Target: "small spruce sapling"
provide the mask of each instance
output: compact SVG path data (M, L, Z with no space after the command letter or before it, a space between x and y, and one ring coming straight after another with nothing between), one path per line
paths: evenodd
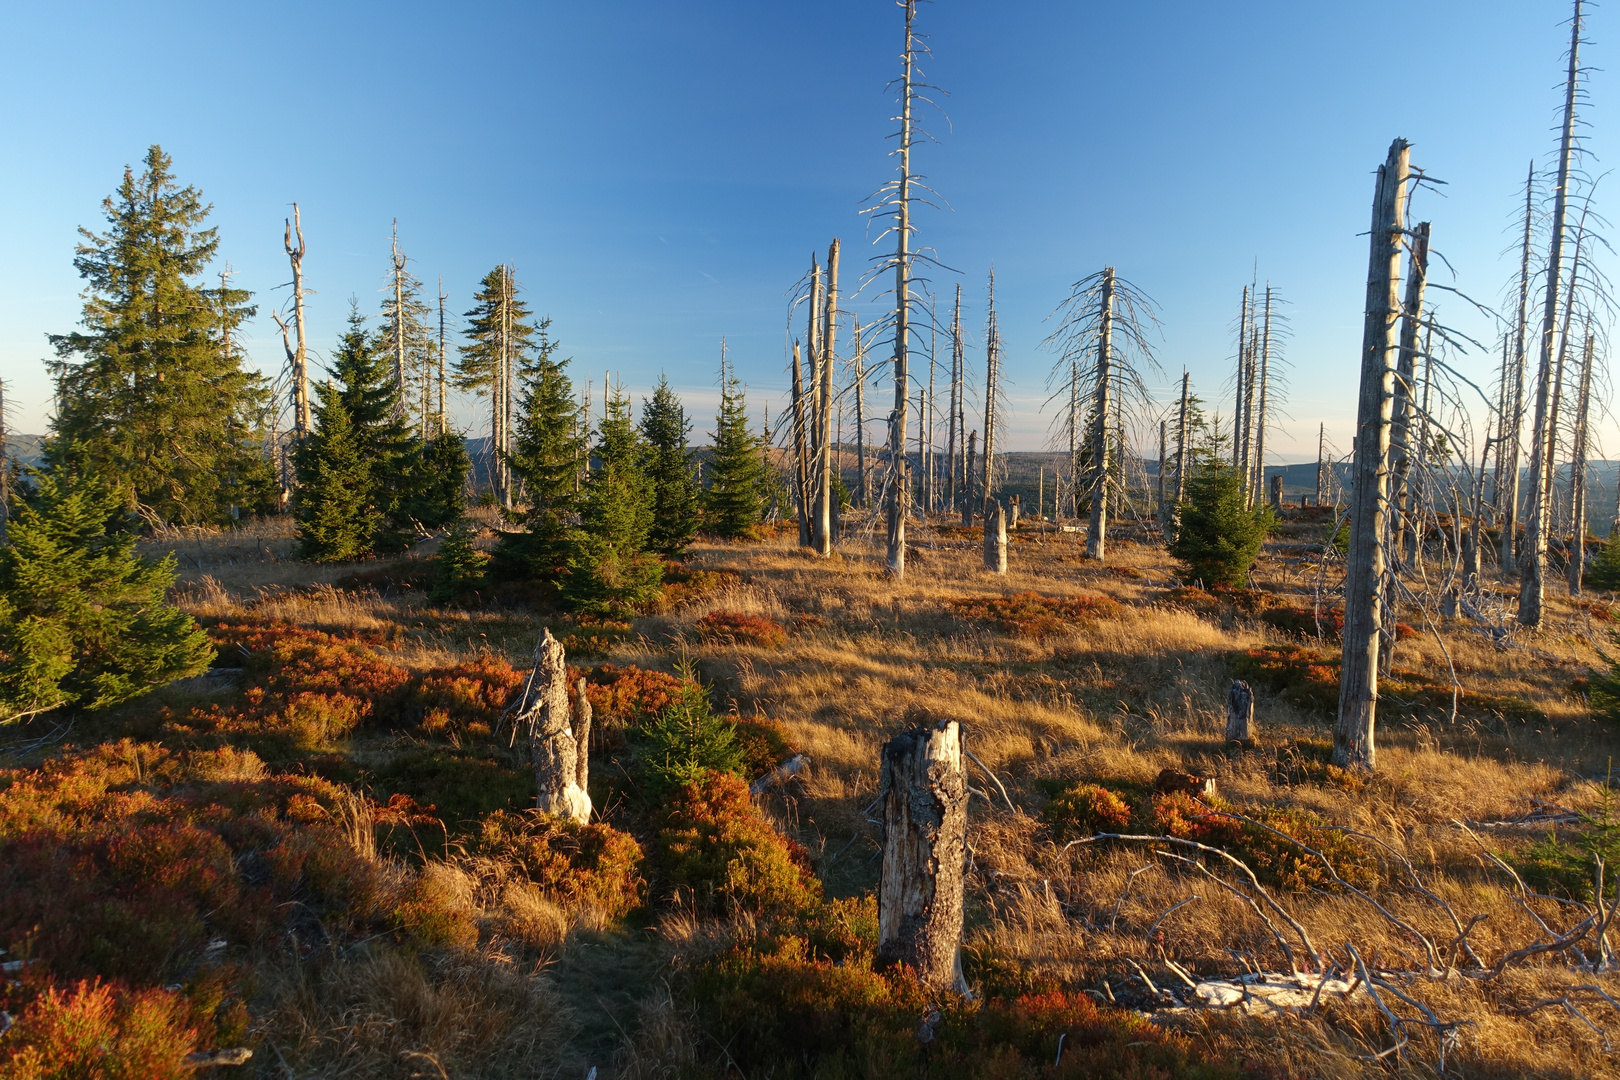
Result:
M722 394L707 473L711 483L702 495L706 528L721 537L744 538L756 535L764 508L768 482L759 439L749 428L744 393L734 374L728 370L722 378Z
M649 549L671 558L678 557L695 534L698 523L699 489L694 476L688 445L690 425L680 400L662 375L651 399L644 399L640 426L645 445L644 471L653 485L654 516L648 539Z
M1276 520L1273 511L1267 505L1248 506L1246 475L1242 469L1233 468L1212 455L1204 455L1188 482L1186 499L1178 506L1179 529L1168 551L1186 565L1190 577L1207 585L1241 586Z
M190 616L168 604L164 596L176 578L173 554L158 563L137 555L135 534L124 528L121 497L91 473L55 470L33 473L32 494L14 499L6 546L0 549L0 724L67 704L99 709L125 702L159 685L207 670L215 651Z
M727 773L742 776L744 771L744 751L737 741L735 725L713 713L707 692L698 680L695 669L690 660L683 657L675 671L681 682L678 693L643 730L640 756L643 775L643 790L652 797L662 797L700 780L709 772Z
M611 397L595 451L596 463L586 483L581 504L581 527L573 533L567 575L562 584L563 598L580 611L595 615L627 615L657 599L661 592L664 563L646 550L654 514L654 487L642 468L646 446L631 421L629 399L619 392Z
M433 575L429 593L431 599L443 603L484 587L489 557L474 548L473 541L476 531L471 522L461 517L450 529L432 560Z

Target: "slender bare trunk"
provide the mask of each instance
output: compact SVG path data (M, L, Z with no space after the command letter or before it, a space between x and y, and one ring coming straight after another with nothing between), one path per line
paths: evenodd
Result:
M1523 225L1517 315L1512 341L1511 404L1504 416L1502 482L1497 493L1499 518L1502 524L1499 561L1502 576L1505 580L1515 569L1521 483L1520 458L1525 407L1525 376L1529 306L1531 245L1533 216L1535 164L1533 159L1528 169Z
M1420 222L1414 227L1410 244L1409 269L1402 315L1399 350L1392 408L1390 441L1394 460L1392 485L1394 501L1389 552L1392 557L1410 565L1410 557L1406 549L1410 516L1414 510L1410 487L1413 451L1411 445L1411 398L1415 388L1415 363L1418 350L1418 331L1422 318L1430 229L1430 222Z
M952 361L947 423L948 427L946 452L947 462L946 502L950 510L956 510L959 495L958 480L959 471L958 456L962 448L959 432L959 423L962 368L961 287L959 282L956 287L955 302L951 327L951 345Z
M1161 420L1159 435L1159 450L1157 472L1157 489L1156 494L1157 516L1162 528L1168 520L1165 498L1165 481L1167 457L1167 444L1168 424L1167 420Z
M284 244L292 268L293 309L296 343L292 365L292 387L294 406L294 437L301 443L310 433L311 425L304 302L305 293L302 274L302 263L307 249L301 229L299 206L295 201L293 218L287 227Z
M900 172L895 199L896 224L894 364L894 409L890 424L890 444L892 479L890 486L887 527L887 573L896 580L903 580L905 568L905 533L908 485L905 453L909 372L909 354L911 262L910 188L912 181L911 171L913 86L915 51L913 34L916 0L905 0L905 20L899 142Z
M1177 506L1186 498L1186 474L1190 387L1190 373L1184 370L1178 415L1178 422L1175 499Z
M1114 308L1115 278L1113 267L1106 267L1104 273L1101 300L1102 307L1096 359L1095 423L1092 434L1092 471L1090 518L1087 539L1087 557L1100 561L1105 558L1109 478L1109 422L1113 411L1111 396L1113 349L1112 343Z
M1316 472L1315 495L1316 506L1324 506L1325 456L1325 422L1319 424L1319 439L1318 458Z
M1532 491L1527 523L1525 548L1520 557L1521 584L1518 623L1528 628L1539 628L1543 618L1544 583L1551 509L1551 461L1555 444L1549 397L1554 355L1562 255L1568 199L1568 186L1574 134L1580 35L1582 27L1582 0L1574 0L1559 159L1552 217L1537 380L1535 418L1531 456Z
M1259 387L1257 411L1255 421L1255 440L1254 473L1256 491L1265 485L1265 433L1268 410L1269 376L1269 355L1271 336L1272 308L1272 286L1266 285L1263 315L1263 327L1258 355L1258 379Z
M1585 330L1577 409L1572 444L1571 477L1571 538L1567 576L1570 596L1581 595L1585 559L1586 511L1586 482L1590 402L1595 350L1591 324L1589 319Z
M859 494L863 511L870 508L871 498L869 474L867 466L865 429L866 423L864 393L866 377L864 348L861 325L856 318L853 330L855 342L855 398L856 420L857 464L859 476Z
M1251 308L1248 285L1242 291L1240 315L1233 422L1232 466L1237 469L1245 464L1243 422L1244 411L1246 362L1248 338L1248 321Z
M1375 768L1375 738L1382 583L1386 572L1383 543L1386 528L1393 371L1391 357L1398 345L1399 283L1409 150L1406 140L1396 139L1379 171L1373 208L1356 436L1345 598L1340 696L1333 762L1342 767Z
M962 519L963 528L971 527L973 515L973 499L967 495L973 490L974 467L978 434L976 430L968 434L965 458L965 473L964 498L961 505Z
M828 248L826 284L823 303L823 323L820 342L821 359L818 398L819 443L821 450L816 478L815 548L818 554L825 557L832 553L832 459L834 451L832 433L833 393L833 368L836 352L836 329L840 243L835 237Z
M996 488L994 477L998 420L996 413L999 388L999 346L994 296L994 272L992 267L989 278L986 347L986 369L984 430L981 497L988 513L988 501L993 498Z
M792 349L791 397L791 430L795 467L795 498L797 502L799 545L807 548L811 543L811 510L809 496L809 467L806 450L806 406L802 372L801 344L795 340Z

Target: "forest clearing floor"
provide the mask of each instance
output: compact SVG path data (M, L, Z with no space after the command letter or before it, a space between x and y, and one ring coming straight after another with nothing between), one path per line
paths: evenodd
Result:
M1267 546L1248 590L1186 588L1150 526L1119 527L1102 564L1084 558L1083 536L1030 523L1012 534L1006 577L983 572L979 529L913 524L904 584L884 576L881 540L856 516L837 555L818 560L785 533L757 543L697 542L661 610L620 624L549 614L542 598L502 586L458 605L428 600L426 551L391 561L321 568L292 560L293 537L278 523L145 542L148 553L178 552L177 597L222 643L216 674L173 685L0 762L0 841L80 800L201 799L201 785L237 784L231 799L280 799L279 823L312 798L366 866L368 915L337 926L331 894L359 912L354 863L288 879L285 903L321 911L293 930L217 931L207 918L153 962L189 987L207 965L174 958L220 933L242 988L237 1036L256 1047L254 1063L218 1076L530 1076L887 1075L870 1046L831 1060L742 1061L682 972L755 932L754 915L707 913L650 869L636 903L511 870L512 857L479 840L487 820L533 805L528 755L499 717L548 626L602 694L591 795L604 822L635 833L639 794L622 758L641 706L663 691L645 676L690 661L717 711L767 734L775 751L808 754L808 773L759 798L769 821L801 846L830 900L870 898L878 881L879 830L871 815L883 741L921 720L958 719L982 768L973 768L965 969L982 1002L1064 992L1146 1014L1195 1056L1255 1076L1620 1077L1606 1032L1620 1030L1620 983L1603 937L1619 871L1602 880L1601 860L1620 860L1620 832L1607 779L1620 731L1588 706L1590 684L1614 649L1609 597L1550 597L1547 629L1501 640L1477 620L1432 618L1408 604L1379 708L1378 771L1348 774L1330 763L1339 674L1331 590L1342 568L1319 565L1329 521L1296 509ZM1296 1008L1194 1008L1193 982L1289 969L1290 963L1355 985ZM272 725L250 710L288 679L262 661L296 632L342 693L372 703L353 715L291 695ZM1254 687L1258 742L1245 750L1222 741L1228 688L1237 677ZM1154 790L1165 768L1213 779L1216 794L1199 801ZM140 965L76 945L77 972L115 977ZM1082 1075L984 1062L954 1075ZM1156 841L1087 841L1096 832L1185 839L1207 850ZM1225 849L1255 871L1253 885L1206 849ZM231 848L238 872L267 845ZM63 794L95 772L96 794ZM266 794L290 776L304 794Z

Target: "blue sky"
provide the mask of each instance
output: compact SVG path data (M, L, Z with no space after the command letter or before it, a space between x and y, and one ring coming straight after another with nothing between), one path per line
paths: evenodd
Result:
M889 0L795 3L599 4L11 4L0 18L9 50L0 74L6 167L0 177L0 361L14 431L43 431L49 407L45 335L76 323L80 284L71 265L76 226L99 226L99 202L153 141L214 204L223 253L266 310L285 296L281 225L295 198L304 211L312 343L328 348L353 296L375 312L394 218L416 274L431 285L441 274L455 312L467 309L476 279L501 260L514 262L536 310L549 314L580 379L611 370L638 395L665 370L708 426L721 336L757 404L783 396L786 293L832 235L844 239L846 270L870 254L863 198L884 181L901 13ZM916 164L951 205L919 213L922 239L962 274L936 277L942 294L962 281L976 344L983 324L985 274L995 264L1017 449L1044 444L1045 320L1072 282L1110 263L1161 304L1163 389L1186 367L1207 398L1228 378L1239 291L1256 270L1291 302L1290 383L1277 460L1313 455L1318 421L1343 449L1352 423L1372 172L1397 134L1413 141L1413 160L1448 185L1416 203L1463 291L1495 301L1510 275L1511 216L1529 158L1550 159L1568 11L1562 0L1413 0L1393 30L1358 3L1080 3L938 0L920 10L934 55L926 74L950 93ZM1604 168L1612 79L1599 70L1591 82L1589 147ZM261 313L248 346L262 366L281 363L272 322ZM1603 8L1591 16L1589 62L1604 68L1614 34ZM1490 330L1458 301L1443 301L1442 317L1477 335ZM1491 361L1473 355L1459 364L1488 381Z

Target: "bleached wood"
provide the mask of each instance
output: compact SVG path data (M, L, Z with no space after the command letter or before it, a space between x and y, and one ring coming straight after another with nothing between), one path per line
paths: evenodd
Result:
M1555 349L1562 254L1568 205L1568 188L1575 129L1575 109L1579 71L1579 48L1582 25L1582 0L1574 0L1559 156L1547 262L1545 266L1545 288L1537 378L1535 421L1532 431L1530 510L1527 516L1525 543L1519 562L1521 582L1517 621L1523 627L1535 629L1542 624L1546 566L1551 512L1551 481L1555 431L1551 419L1549 395Z
M1510 384L1511 407L1505 410L1500 480L1496 493L1501 528L1499 562L1504 580L1513 573L1517 565L1516 553L1521 488L1520 455L1525 404L1525 366L1526 362L1531 249L1534 212L1535 163L1532 158L1528 168L1522 235L1517 314L1511 346L1512 370L1504 373L1504 380ZM1508 364L1506 343L1504 365Z
M883 745L879 786L883 817L883 845L879 892L878 962L882 965L909 966L924 986L936 991L965 990L960 961L966 862L967 787L964 773L961 730L956 721L943 721L900 734Z
M528 726L537 794L537 809L582 823L588 822L593 808L585 784L587 768L589 713L584 714L581 727L571 722L565 650L546 627L536 649L535 660L517 722Z
M1106 267L1103 272L1100 324L1096 358L1095 420L1092 435L1092 476L1089 526L1087 534L1087 557L1099 561L1105 559L1109 480L1109 422L1112 416L1113 348L1112 344L1115 290L1114 267Z
M1339 766L1372 769L1376 763L1375 735L1382 584L1386 573L1383 543L1386 534L1390 427L1394 370L1390 360L1396 348L1399 310L1398 292L1410 150L1404 139L1395 139L1377 176L1370 234L1370 257L1365 308L1346 581L1340 694L1333 761Z

